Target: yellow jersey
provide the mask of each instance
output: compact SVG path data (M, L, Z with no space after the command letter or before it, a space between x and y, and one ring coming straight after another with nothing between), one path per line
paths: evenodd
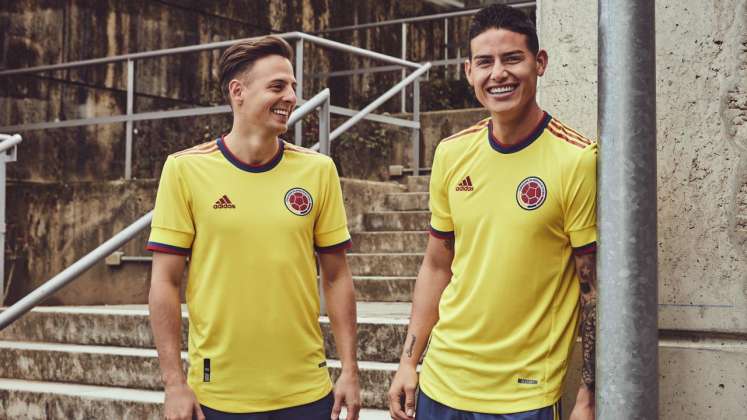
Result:
M443 293L439 305L439 319L432 332L420 379L421 389L431 398L453 408L482 413L515 413L550 406L559 399L578 323L579 282L575 272L573 253L594 251L596 237L596 144L545 113L540 124L528 138L512 146L505 146L492 137L492 123L487 119L442 141L436 148L430 183L431 233L437 237L454 239L455 253L452 265L453 277Z
M340 185L335 165L329 157L279 140L278 152L269 163L259 166L246 164L232 154L221 138L169 156L162 171L147 250L190 256L186 301L189 314L189 383L200 403L217 410L236 413L266 411L300 405L321 399L331 391L332 385L327 368L322 335L318 321L320 306L314 252L334 251L351 246Z

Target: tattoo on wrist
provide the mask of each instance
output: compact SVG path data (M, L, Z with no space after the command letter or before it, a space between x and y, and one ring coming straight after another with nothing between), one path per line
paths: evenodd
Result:
M416 341L416 336L414 335L410 336L412 337L409 348L408 347L407 354L406 352L408 358L411 358L413 353L414 346Z

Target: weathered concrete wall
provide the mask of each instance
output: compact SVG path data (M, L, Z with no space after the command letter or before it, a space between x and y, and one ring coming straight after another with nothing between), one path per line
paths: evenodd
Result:
M153 207L158 180L150 180L62 183L13 182L8 187L9 196L17 198L8 202L7 212L8 220L6 267L6 280L10 285L7 303L12 303L30 292L139 218ZM74 282L45 302L50 305L80 305L146 303L150 277L150 264L129 262L122 266L110 267L102 263L96 265ZM385 194L404 191L405 187L398 184L341 178L341 182L350 231L355 232L363 229L363 213L383 209ZM128 256L151 255L143 249L150 231L146 231L138 235L121 249Z
M740 418L745 410L744 390L747 385L747 231L747 64L747 0L705 2L694 0L666 0L656 2L656 51L657 65L659 257L659 324L664 334L675 334L660 344L660 419ZM540 101L554 115L591 136L595 136L597 107L597 2L592 0L546 0L539 3L538 21L542 46L549 50L550 66L541 83Z

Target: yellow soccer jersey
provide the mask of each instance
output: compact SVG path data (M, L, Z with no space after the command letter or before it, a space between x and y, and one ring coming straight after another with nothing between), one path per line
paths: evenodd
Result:
M318 317L320 311L314 251L323 252L349 247L350 241L339 180L334 163L329 157L280 141L278 153L267 165L255 166L244 163L232 154L221 138L167 157L161 177L147 250L190 255L186 300L189 314L189 383L201 404L225 412L258 412L305 404L322 398L332 390Z
M436 148L430 183L431 233L439 237L454 237L455 255L452 265L453 278L444 291L439 304L439 319L432 333L420 380L422 390L433 399L454 408L483 413L515 413L552 405L560 398L569 356L575 338L578 319L579 282L575 274L573 252L593 252L596 239L595 197L596 191L596 145L545 113L544 119L528 138L514 146L504 146L492 137L490 118L443 141Z

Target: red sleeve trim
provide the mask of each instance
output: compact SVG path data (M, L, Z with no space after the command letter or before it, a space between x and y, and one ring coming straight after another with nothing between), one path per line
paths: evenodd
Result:
M584 255L594 253L596 252L596 242L591 242L591 243L584 245L580 247L573 248L573 254L576 255Z
M191 253L191 249L178 247L171 245L154 242L148 242L146 246L146 250L156 252L185 256L189 256Z
M456 236L455 235L453 231L450 232L440 231L430 226L430 234L435 237L441 239L452 239Z
M325 247L321 247L315 246L316 252L321 253L332 253L337 252L344 251L352 247L352 239L347 239L347 240L337 244L330 246Z

